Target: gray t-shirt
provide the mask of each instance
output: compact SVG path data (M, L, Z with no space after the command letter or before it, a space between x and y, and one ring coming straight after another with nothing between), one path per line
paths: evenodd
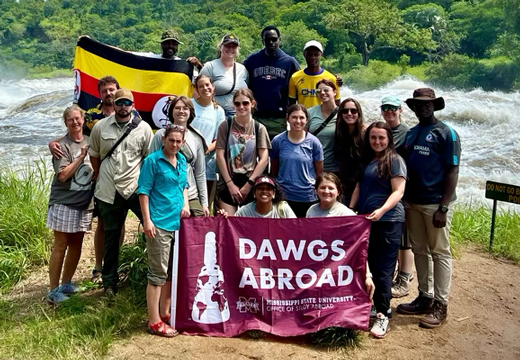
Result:
M336 201L331 208L327 209L328 210L323 210L319 207L319 203L311 206L307 211L306 218L321 217L326 217L349 216L353 216L357 215L350 209L339 201Z
M399 152L401 147L404 145L407 131L408 133L409 127L402 122L396 127L391 128L392 134L394 139L395 149Z
M243 206L235 214L236 217L246 217L269 218L296 218L296 216L286 201L282 201L276 204L273 204L273 209L268 213L264 215L260 214L256 212L256 201Z
M63 182L59 181L57 175L66 167L76 160L81 154L81 147L87 144L87 137L78 142L66 135L59 142L64 155L59 159L53 158L53 165L55 173L52 184L50 194L49 205L58 204L65 205L77 210L91 209L93 205L92 199L93 195L93 188L92 179L93 171L88 153L72 177Z
M225 110L226 114L233 114L236 112L233 104L233 95L236 90L248 87L248 73L246 69L242 64L235 62L236 68L236 76L234 89L231 93L227 94L233 87L234 70L226 68L222 63L220 59L216 59L206 63L200 73L210 77L215 87L215 99L220 106Z
M208 206L208 201L207 186L206 182L204 145L202 135L199 135L188 128L185 134L185 142L181 149L182 154L186 157L187 163L187 176L189 188L188 191L188 197L190 201L198 198L202 206ZM161 149L163 145L162 140L166 129L157 130L151 143L149 152L151 153Z
M338 172L339 170L338 164L334 152L334 146L336 122L336 116L334 116L323 130L316 136L323 146L324 161L323 163L324 171L331 172ZM309 120L309 131L312 135L319 128L326 119L323 118L321 112L321 105L308 108Z

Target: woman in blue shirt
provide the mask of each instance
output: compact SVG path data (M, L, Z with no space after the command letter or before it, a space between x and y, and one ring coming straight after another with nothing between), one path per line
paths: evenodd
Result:
M170 327L170 313L171 277L170 252L174 239L175 231L179 229L180 217L189 217L188 183L186 173L186 159L182 154L178 153L184 141L185 128L178 125L169 125L164 132L162 149L151 154L145 159L140 172L137 191L143 216L143 223L149 262L148 283L146 294L149 319L148 326L148 332L152 334L167 337L172 337L178 334L176 330Z
M277 180L285 195L290 206L298 218L304 218L310 206L314 204L317 200L316 194L314 190L315 179L323 170L323 148L320 142L316 137L305 130L309 117L306 109L303 105L297 104L293 104L288 108L286 120L289 124L290 130L284 132L276 136L273 140L270 152L271 166L271 173Z
M376 320L370 332L373 337L380 338L384 337L388 331L392 280L400 245L404 222L404 209L401 199L404 193L407 173L404 160L396 153L391 128L384 122L376 122L369 126L365 135L365 146L362 153L360 178L352 195L350 203L351 208L357 207L358 214L367 214L367 219L373 221L369 240L368 261L372 273L375 286L374 305L377 311Z

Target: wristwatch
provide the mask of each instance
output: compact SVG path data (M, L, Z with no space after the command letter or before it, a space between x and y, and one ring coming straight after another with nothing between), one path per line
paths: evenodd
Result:
M249 184L252 186L254 186L254 181L250 179L248 179L247 182Z
M447 213L449 209L448 206L444 205L439 205L438 210L443 213Z

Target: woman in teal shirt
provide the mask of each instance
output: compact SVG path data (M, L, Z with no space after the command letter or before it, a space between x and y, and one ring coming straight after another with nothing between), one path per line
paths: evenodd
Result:
M178 125L170 125L165 130L162 149L153 153L146 158L140 172L137 191L143 216L143 223L149 262L148 283L146 294L149 319L148 326L148 332L152 334L171 338L179 333L169 325L170 318L171 274L170 253L175 235L175 231L179 229L180 217L189 217L188 186L186 171L186 158L178 152L184 141L185 128Z

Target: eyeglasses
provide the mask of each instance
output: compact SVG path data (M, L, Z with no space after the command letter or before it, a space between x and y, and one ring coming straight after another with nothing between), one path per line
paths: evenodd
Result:
M169 124L166 125L166 129L172 129L174 131L183 132L185 131L185 127L181 125L178 125L169 123Z
M244 107L246 107L250 105L250 102L249 101L245 101L239 102L241 101L235 101L234 104L235 107L239 107L241 105Z
M389 111L396 112L399 108L398 106L390 105L382 105L381 108L382 111L385 112L391 110Z
M342 109L341 110L341 114L346 114L350 113L354 115L358 114L358 110L355 108L344 108Z
M119 99L113 103L117 106L129 106L133 105L133 101L132 101L128 99Z

